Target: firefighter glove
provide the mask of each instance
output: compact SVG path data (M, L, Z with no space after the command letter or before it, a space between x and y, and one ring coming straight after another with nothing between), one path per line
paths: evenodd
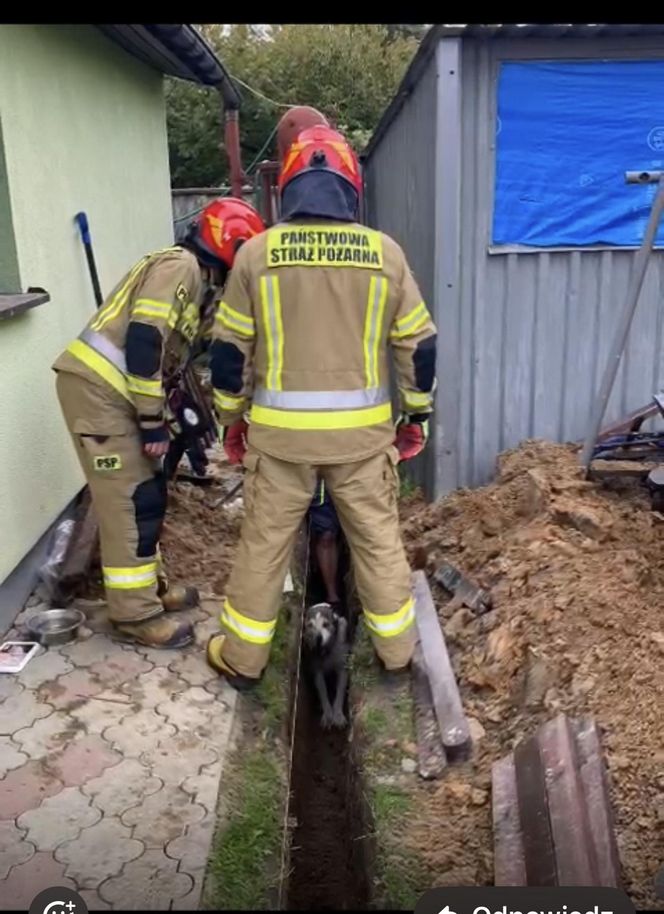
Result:
M231 464L241 464L247 449L247 441L248 425L244 419L241 419L231 425L224 428L223 441L224 450Z
M397 423L397 431L395 443L402 461L412 459L421 453L426 445L428 437L428 414L417 414L415 415L403 415Z

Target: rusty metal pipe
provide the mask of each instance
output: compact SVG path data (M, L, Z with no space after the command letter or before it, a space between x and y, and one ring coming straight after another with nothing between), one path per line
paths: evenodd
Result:
M239 128L239 110L224 107L224 145L229 164L229 181L232 195L241 199L245 177L242 167Z

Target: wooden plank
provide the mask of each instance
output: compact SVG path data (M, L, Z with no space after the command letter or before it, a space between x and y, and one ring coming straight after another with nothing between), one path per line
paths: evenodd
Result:
M449 761L468 758L473 747L468 722L464 712L460 696L443 635L426 577L424 571L418 571L413 574L416 620L423 654L424 664L428 677L434 707L444 747Z
M514 752L514 761L516 772L516 785L527 881L528 886L556 886L557 876L553 838L550 824L544 767L537 738L532 737L517 746Z
M590 837L593 843L597 865L598 886L621 888L620 863L608 786L608 780L603 758L599 733L595 721L588 716L571 722L577 750L581 783L588 814Z
M525 857L517 797L516 769L513 755L509 755L494 763L492 767L492 806L494 841L494 885L499 886L527 886Z
M418 774L425 779L439 779L448 765L433 704L433 700L424 662L421 645L418 641L412 663L411 676L416 738L418 753Z
M593 841L591 837L585 798L582 789L572 731L566 716L562 714L540 728L538 738L547 792L549 817L555 852L557 884L561 886L588 886L599 885Z
M0 293L0 320L8 319L23 313L28 310L50 301L50 294L44 291L20 293Z

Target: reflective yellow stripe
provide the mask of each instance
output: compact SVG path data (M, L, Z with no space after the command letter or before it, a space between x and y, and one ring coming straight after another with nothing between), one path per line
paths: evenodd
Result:
M154 258L161 255L179 250L176 245L166 248L145 256L141 261L132 268L126 281L120 289L107 305L103 306L94 322L90 329L99 330L106 324L118 315L127 301L132 283Z
M221 623L231 630L242 640L255 644L269 644L273 637L276 627L276 620L269 622L263 622L252 619L243 615L233 608L226 598L221 615Z
M429 313L424 302L421 302L404 317L396 321L393 329L390 335L394 339L404 338L413 335L426 324L429 319Z
M246 400L246 397L235 397L225 394L218 390L214 390L213 394L215 405L222 410L236 410L242 408Z
M166 321L169 327L173 328L177 322L178 316L173 305L168 303L160 302L149 299L138 299L134 307L132 313L132 318L142 317L162 319Z
M364 337L365 379L367 388L379 388L379 346L382 335L384 314L388 288L387 280L383 277L372 277L370 281L365 322Z
M228 328L248 337L253 337L255 334L255 323L253 319L237 311L222 301L219 303L216 318L222 325Z
M261 299L263 320L266 338L268 361L266 376L266 389L271 390L282 390L283 342L284 338L279 286L278 278L271 276L262 276L261 281Z
M407 629L415 620L414 602L411 597L399 610L394 613L385 615L370 613L365 609L364 614L368 628L378 636L387 638L397 636Z
M367 427L392 420L392 408L390 402L379 406L366 409L330 411L323 412L315 411L310 412L281 410L253 405L251 412L251 421L263 425L279 428L295 430L334 430Z
M401 393L403 400L404 406L408 409L429 408L432 404L432 393L416 392L402 389Z
M131 374L127 374L127 388L131 393L153 397L163 397L163 388L161 380L151 380L142 378Z
M102 378L125 398L131 402L131 398L124 374L105 358L80 339L76 339L67 347L67 351L83 363Z
M131 567L115 567L103 566L104 583L107 588L124 590L137 589L153 586L157 581L158 562L154 561L141 566Z

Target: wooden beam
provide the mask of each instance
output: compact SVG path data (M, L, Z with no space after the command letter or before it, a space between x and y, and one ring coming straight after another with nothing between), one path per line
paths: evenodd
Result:
M447 760L433 704L433 700L424 662L421 646L418 641L412 663L411 676L416 738L418 753L418 774L425 779L439 779L447 768Z
M548 801L549 817L555 849L557 884L561 886L590 886L599 884L593 843L590 831L586 804L582 789L572 732L567 717L561 714L541 727L538 736L541 756L543 761Z
M551 831L545 781L544 767L540 752L540 746L535 736L516 746L514 757L519 815L523 844L527 882L528 886L555 886L557 879L553 837Z
M442 630L433 601L425 573L417 570L413 576L416 619L425 667L431 691L433 704L443 744L449 761L467 759L471 754L472 742L468 722L464 712L458 688L447 650Z
M603 886L621 888L620 863L608 786L608 779L602 752L599 732L595 721L589 716L571 722L577 748L580 777L586 806L588 814L590 837L594 847L597 867L598 885Z
M517 798L516 772L513 755L508 755L492 765L492 807L494 838L494 885L499 886L527 886L525 857L519 815L519 806Z

